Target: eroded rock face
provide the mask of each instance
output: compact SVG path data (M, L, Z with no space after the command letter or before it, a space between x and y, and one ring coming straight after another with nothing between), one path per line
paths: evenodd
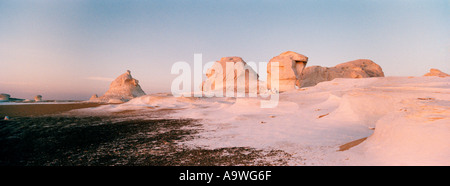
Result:
M330 81L336 78L359 78L380 77L384 77L384 73L379 65L370 60L366 59L359 59L352 61L348 62L337 65L334 67L329 67L313 66L305 68L302 75L300 83L300 87L306 87L313 86L321 82L326 81Z
M215 62L212 67L207 70L206 74L207 80L203 82L202 87L202 91L218 91L222 90L225 96L226 91L238 92L243 93L247 93L251 92L256 94L258 90L258 81L259 75L240 57L224 57ZM227 85L227 81L229 82Z
M431 70L430 68L430 72L425 74L424 76L430 76L445 77L450 77L450 75L443 72L438 69L436 69L432 68Z
M279 83L279 91L283 91L295 89L295 87L300 85L299 81L301 77L303 71L308 61L308 57L291 51L286 51L288 52L284 52L277 56L272 58L269 62L267 66L267 71L268 75L267 80L268 89L272 89L274 88L271 84L272 78L275 82L278 81ZM277 79L277 76L273 74L271 67L273 62L278 62L279 70L279 74Z
M119 100L123 102L129 101L130 100L136 97L138 97L146 94L142 89L139 84L139 81L135 79L131 76L131 72L128 70L127 72L123 74L118 77L111 83L109 88L108 90L103 96L99 97L92 96L90 100L90 101L103 102L112 102L109 100L112 100L115 104Z

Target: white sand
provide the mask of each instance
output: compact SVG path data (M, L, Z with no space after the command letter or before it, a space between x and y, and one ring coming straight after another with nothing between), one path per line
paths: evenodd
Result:
M94 109L105 111L116 111L136 109L180 108L172 117L177 118L189 118L202 119L204 124L198 138L184 143L187 145L211 148L244 146L265 149L281 149L292 155L288 162L292 165L450 165L450 78L428 77L385 77L383 78L351 79L337 79L327 82L323 82L314 87L281 93L278 107L269 109L260 107L260 100L256 98L201 98L197 99L154 96L149 95L136 98L124 104L103 106ZM339 151L339 146L365 137L369 137L364 142L345 151Z

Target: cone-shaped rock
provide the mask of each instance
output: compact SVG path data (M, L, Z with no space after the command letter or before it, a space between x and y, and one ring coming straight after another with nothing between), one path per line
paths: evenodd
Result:
M127 72L123 74L118 77L111 83L109 88L107 92L102 96L97 98L94 96L91 97L90 101L109 102L112 100L116 103L119 100L123 102L125 102L139 96L146 95L146 94L142 89L139 84L139 81L135 79L131 76L131 72L128 70Z

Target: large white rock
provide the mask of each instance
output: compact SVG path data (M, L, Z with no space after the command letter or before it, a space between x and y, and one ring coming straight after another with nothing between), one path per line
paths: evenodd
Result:
M299 81L301 77L302 72L306 65L309 57L291 51L287 51L282 53L279 55L272 58L269 62L267 66L267 71L268 75L267 80L267 85L269 89L274 89L271 85L272 78L274 82L279 81L279 91L283 91L295 89L295 86L299 86ZM273 74L271 66L273 62L278 62L279 72L278 79Z
M443 72L437 69L432 68L431 70L430 68L430 72L425 74L424 76L430 76L445 77L450 77L450 75Z
M90 100L90 101L99 102L112 102L117 103L119 99L120 101L125 102L130 100L136 97L138 97L146 94L142 89L139 84L139 81L135 79L131 76L131 73L128 69L127 72L123 74L118 77L111 83L109 88L107 92L102 96L97 98L96 96L92 96Z
M207 70L206 74L207 80L202 83L202 89L204 92L213 91L223 91L223 96L227 96L226 92L227 90L234 93L252 93L257 94L258 90L258 81L259 75L240 57L224 57L219 60L215 62L212 67Z
M311 66L304 69L303 74L300 81L300 87L306 87L313 86L321 82L326 81L330 81L336 78L357 78L380 77L385 77L381 67L377 64L370 60L366 59L359 59L352 61L348 62L337 65L335 67L331 67Z

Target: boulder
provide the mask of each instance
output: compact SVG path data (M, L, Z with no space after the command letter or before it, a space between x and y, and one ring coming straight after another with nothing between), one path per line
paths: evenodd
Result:
M118 77L111 83L109 88L107 92L102 96L101 97L97 97L93 95L90 100L90 101L97 102L110 102L110 100L113 100L116 104L120 99L122 103L130 100L136 97L138 97L146 94L142 89L139 84L139 81L135 79L131 76L131 73L128 69L127 72L123 74Z
M269 62L267 66L267 71L268 75L267 80L267 86L269 90L274 88L271 86L272 76L275 83L278 79L279 84L279 91L283 91L295 89L297 85L299 88L299 81L301 77L302 72L304 69L308 61L308 57L291 51L287 51L282 53L279 55L272 58ZM279 70L279 75L277 80L273 74L271 67L273 62L278 62Z
M337 65L334 67L329 67L313 66L305 68L302 75L300 82L300 87L305 87L314 86L319 83L325 81L330 81L336 78L358 78L381 77L385 77L381 67L377 64L370 60L366 59L359 59L352 61L348 62Z
M258 81L259 75L240 57L224 57L215 62L212 67L208 69L206 73L207 79L202 84L202 90L207 92L208 91L223 91L223 96L226 96L226 90L241 93L252 93L256 94L258 91ZM230 83L227 85L227 81Z
M11 95L7 94L2 93L1 95L0 93L0 102L8 102L10 100L10 96Z
M40 95L36 95L34 98L35 102L39 102L42 101L42 96Z
M430 76L445 77L450 77L450 75L443 72L437 69L432 68L431 70L430 68L430 72L425 74L424 76Z

